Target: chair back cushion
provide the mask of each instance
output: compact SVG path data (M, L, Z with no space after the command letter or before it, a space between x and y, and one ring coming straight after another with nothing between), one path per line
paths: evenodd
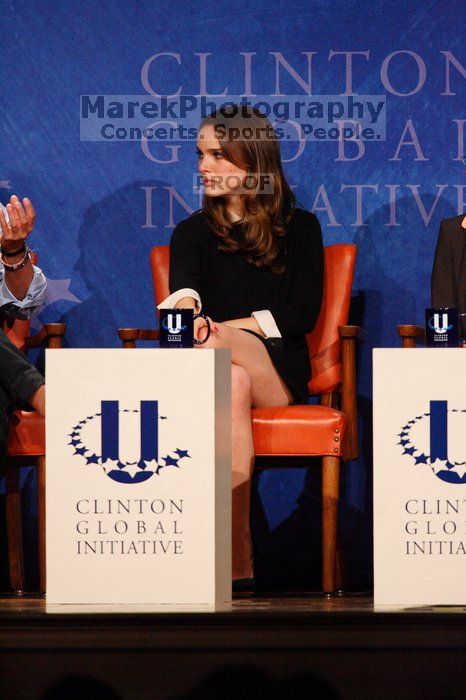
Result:
M26 320L16 319L10 316L0 314L0 326L15 346L25 353L26 350L25 339L30 335L30 319ZM30 257L33 264L37 263L37 257L35 253L31 252Z
M341 374L340 341L337 326L347 324L356 255L356 246L352 244L336 244L324 248L324 290L321 310L315 329L307 336L312 372L312 377L308 386L311 394L320 394L338 389L341 383ZM150 259L152 276L156 305L160 304L169 294L169 246L156 246L151 250Z
M45 455L45 419L35 411L30 411L16 410L9 419L8 427L7 456L40 456Z
M156 306L162 302L170 294L169 287L169 246L156 246L151 251L150 256L150 260L154 293Z
M348 318L356 255L356 246L352 244L335 244L324 248L324 287L322 305L318 320L314 329L307 337L311 366L311 377L308 386L311 395L326 393L331 391L338 390L341 384L341 342L339 337L338 326L347 324Z

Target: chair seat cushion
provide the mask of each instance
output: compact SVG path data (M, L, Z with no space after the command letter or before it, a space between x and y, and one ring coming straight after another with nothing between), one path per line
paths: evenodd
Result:
M338 457L342 455L342 447L346 426L346 418L340 411L316 405L294 405L285 407L257 408L252 410L255 455L305 455L312 456L329 455ZM43 418L35 412L16 411L10 419L8 427L8 455L45 455L45 426Z
M285 455L330 456L341 457L347 421L345 416L340 411L318 405L293 405L285 407L259 408L252 409L254 449L256 455Z
M45 454L45 420L35 412L28 412L19 410L14 412L10 418L8 425L8 437L7 456L40 456Z

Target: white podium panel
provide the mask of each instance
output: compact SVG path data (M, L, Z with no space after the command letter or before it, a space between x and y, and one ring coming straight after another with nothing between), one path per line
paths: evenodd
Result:
M466 349L416 349L375 349L373 353L374 373L373 397L374 437L374 564L376 605L462 605L466 603Z
M231 600L231 475L230 418L230 350L201 349L76 350L66 349L46 354L47 408L46 435L46 524L47 604L148 604L213 605Z

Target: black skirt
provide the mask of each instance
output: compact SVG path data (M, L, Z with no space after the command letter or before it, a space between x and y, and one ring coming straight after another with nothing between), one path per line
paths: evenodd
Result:
M285 348L282 337L272 337L266 338L252 330L248 329L241 329L257 337L264 345L279 375L286 385L293 397L292 404L307 404L309 397L308 389L307 385L310 377L310 367L307 346L295 349Z

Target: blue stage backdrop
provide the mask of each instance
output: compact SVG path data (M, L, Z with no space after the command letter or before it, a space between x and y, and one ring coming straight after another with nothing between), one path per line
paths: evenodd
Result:
M347 466L342 487L342 525L350 584L370 585L372 572L371 495L371 348L398 345L395 324L421 322L429 300L430 274L439 221L463 211L465 179L461 160L464 150L466 56L460 18L465 9L462 0L392 1L318 0L294 3L279 0L188 2L106 0L102 2L59 0L10 0L1 4L2 141L0 167L1 200L13 193L31 196L37 210L37 226L32 242L49 282L48 301L37 320L64 320L68 326L68 347L117 347L116 327L128 326L152 327L156 321L147 254L153 245L168 243L174 225L200 206L192 185L197 166L194 141L149 143L112 138L112 131L97 141L82 140L80 131L81 95L202 95L261 95L290 96L329 95L386 97L386 139L340 145L333 140L299 142L285 139L282 146L286 174L302 206L316 212L322 224L325 244L345 241L358 243L354 314L370 334L359 356L360 460ZM318 468L265 472L256 478L253 502L256 571L259 580L268 585L289 586L320 584ZM23 471L29 583L37 581L34 560L35 517L33 471ZM2 561L6 567L5 539L2 533Z

